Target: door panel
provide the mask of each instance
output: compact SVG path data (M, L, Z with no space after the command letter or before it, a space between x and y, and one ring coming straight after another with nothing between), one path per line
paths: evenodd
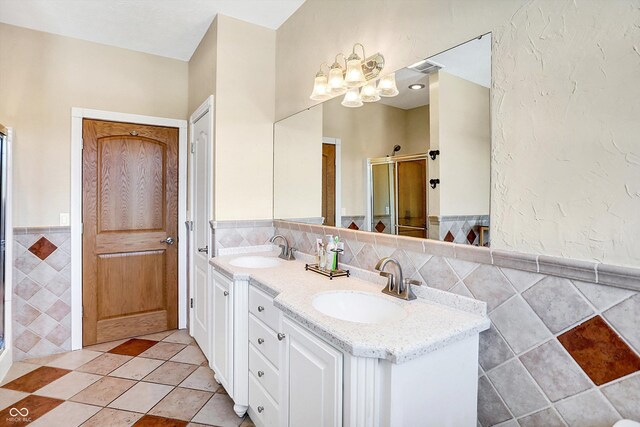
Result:
M331 144L322 144L322 151L322 214L324 218L324 225L335 226L335 164L336 160L335 145Z
M210 252L208 248L210 240L210 231L212 182L210 174L211 160L211 128L211 111L210 110L194 123L193 130L194 153L192 159L192 209L194 221L192 250L194 263L193 262L194 275L193 294L194 304L192 332L194 338L209 360L211 356L211 302L209 280L209 260Z
M400 161L397 165L397 195L398 209L397 207L398 234L407 236L420 237L426 238L427 206L427 187L426 160L420 159L421 160Z
M170 237L177 238L178 170L178 129L92 120L83 120L83 345L86 345L177 328L177 245L160 242Z

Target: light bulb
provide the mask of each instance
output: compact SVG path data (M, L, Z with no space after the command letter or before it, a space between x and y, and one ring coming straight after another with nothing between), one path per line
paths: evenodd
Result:
M385 76L380 79L378 86L378 92L380 96L387 97L391 97L395 96L399 94L396 84L395 77L395 72Z
M332 66L329 75L329 90L332 95L339 95L346 92L346 88L344 84L343 70L337 63Z
M367 83L361 90L361 100L364 102L375 102L381 99L379 95L378 95L376 87L375 82L372 81Z
M327 82L327 78L325 74L320 71L316 76L314 82L314 87L310 99L319 101L323 101L328 99L332 96L329 93L329 88Z
M363 105L363 104L360 98L360 94L358 88L352 88L347 91L341 105L352 108L359 107Z
M347 61L347 67L345 79L345 86L350 88L359 86L366 82L366 80L362 68L362 62L360 58L356 54L352 54Z

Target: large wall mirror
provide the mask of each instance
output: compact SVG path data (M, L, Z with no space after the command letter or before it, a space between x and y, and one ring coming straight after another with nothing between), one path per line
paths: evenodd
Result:
M337 97L277 122L274 131L274 218L413 237L435 239L464 244L489 246L490 172L491 132L490 126L491 34L486 34L397 71L395 75L398 94L353 108L342 106L343 96Z

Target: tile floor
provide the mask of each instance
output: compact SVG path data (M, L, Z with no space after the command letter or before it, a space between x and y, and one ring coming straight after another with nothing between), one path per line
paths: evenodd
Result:
M248 427L254 425L248 416L239 419L233 411L233 403L223 388L217 384L202 352L185 330L177 330L100 344L75 351L14 363L0 386L0 425L22 425L66 427L151 426L219 426ZM29 412L26 416L14 410L27 408Z

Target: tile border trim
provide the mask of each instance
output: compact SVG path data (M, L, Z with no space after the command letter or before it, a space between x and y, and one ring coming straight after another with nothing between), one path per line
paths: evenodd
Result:
M49 226L47 227L14 227L13 230L14 235L35 234L42 234L65 233L70 233L70 226Z
M324 235L329 234L338 234L341 238L356 240L362 242L388 246L423 253L502 267L578 280L597 284L627 289L636 291L640 291L640 268L626 267L596 262L494 249L445 242L426 239L419 244L419 240L377 233L281 220L272 220L272 226Z

